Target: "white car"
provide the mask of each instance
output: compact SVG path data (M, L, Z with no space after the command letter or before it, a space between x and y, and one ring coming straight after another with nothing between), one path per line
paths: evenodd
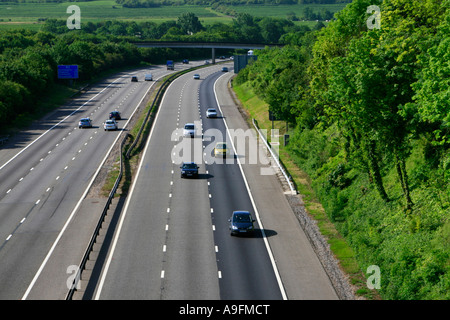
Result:
M152 81L153 80L152 75L153 74L146 74L145 77L145 81Z
M207 119L208 118L215 118L217 117L217 113L216 109L212 108L208 108L206 112Z
M195 135L195 127L193 123L186 123L183 130L183 136L185 137L189 137L193 138Z
M105 131L112 130L117 130L118 128L117 122L113 119L109 119L104 122L104 129Z
M193 78L196 79L200 79L200 75L198 74L194 74Z

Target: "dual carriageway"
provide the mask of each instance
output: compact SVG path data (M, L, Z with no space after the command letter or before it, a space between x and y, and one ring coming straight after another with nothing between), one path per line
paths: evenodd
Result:
M261 175L261 166L245 162L246 154L238 154L225 163L202 161L208 157L195 155L200 160L199 179L181 179L176 155L183 138L176 138L176 133L187 121L196 123L202 133L219 132L226 138L229 129L248 128L228 93L227 84L233 74L221 72L221 65L212 65L180 76L167 89L154 122L129 193L121 210L107 254L99 262L101 271L91 281L90 291L81 289L77 295L78 299L225 300L338 299L337 294L288 204L276 175ZM151 72L155 81L170 73L163 65L153 68L120 74L93 86L70 104L62 107L14 137L0 151L0 299L64 299L67 293L71 267L78 265L101 213L102 199L90 196L89 190L97 176L106 165L106 158L127 129L127 124L155 82L130 82L132 74L142 80L145 73ZM233 210L249 210L256 218L257 233L252 237L231 237L228 228L228 220ZM113 109L122 113L118 131L104 132L101 124ZM193 150L205 150L212 141L201 136L189 140ZM80 130L77 125L81 117L92 117L94 128ZM220 110L218 119L206 119L205 112L210 106ZM200 73L200 80L193 80L193 73ZM189 66L176 65L181 69Z

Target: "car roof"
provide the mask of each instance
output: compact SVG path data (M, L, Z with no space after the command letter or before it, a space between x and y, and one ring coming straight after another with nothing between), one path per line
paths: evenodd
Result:
M250 216L250 212L248 211L233 211L233 214L249 214Z

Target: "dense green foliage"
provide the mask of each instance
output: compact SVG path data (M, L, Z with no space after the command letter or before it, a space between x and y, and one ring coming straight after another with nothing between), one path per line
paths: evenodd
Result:
M432 0L415 1L403 0L353 0L327 27L313 33L299 33L282 36L290 45L280 49L267 49L257 53L259 59L242 71L236 79L237 84L250 83L257 94L269 104L269 109L279 117L295 125L288 148L291 156L311 177L316 191L328 215L352 247L363 271L370 265L378 265L381 270L381 295L387 299L450 299L450 149L449 133L450 91L449 87L450 1ZM381 28L368 28L367 21L372 15L366 11L371 4L381 7Z

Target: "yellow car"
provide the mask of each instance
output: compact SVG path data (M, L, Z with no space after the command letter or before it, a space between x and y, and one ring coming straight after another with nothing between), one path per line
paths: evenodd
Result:
M221 156L222 157L226 157L229 153L229 149L227 148L227 144L224 142L217 142L214 149L214 156L217 157Z

